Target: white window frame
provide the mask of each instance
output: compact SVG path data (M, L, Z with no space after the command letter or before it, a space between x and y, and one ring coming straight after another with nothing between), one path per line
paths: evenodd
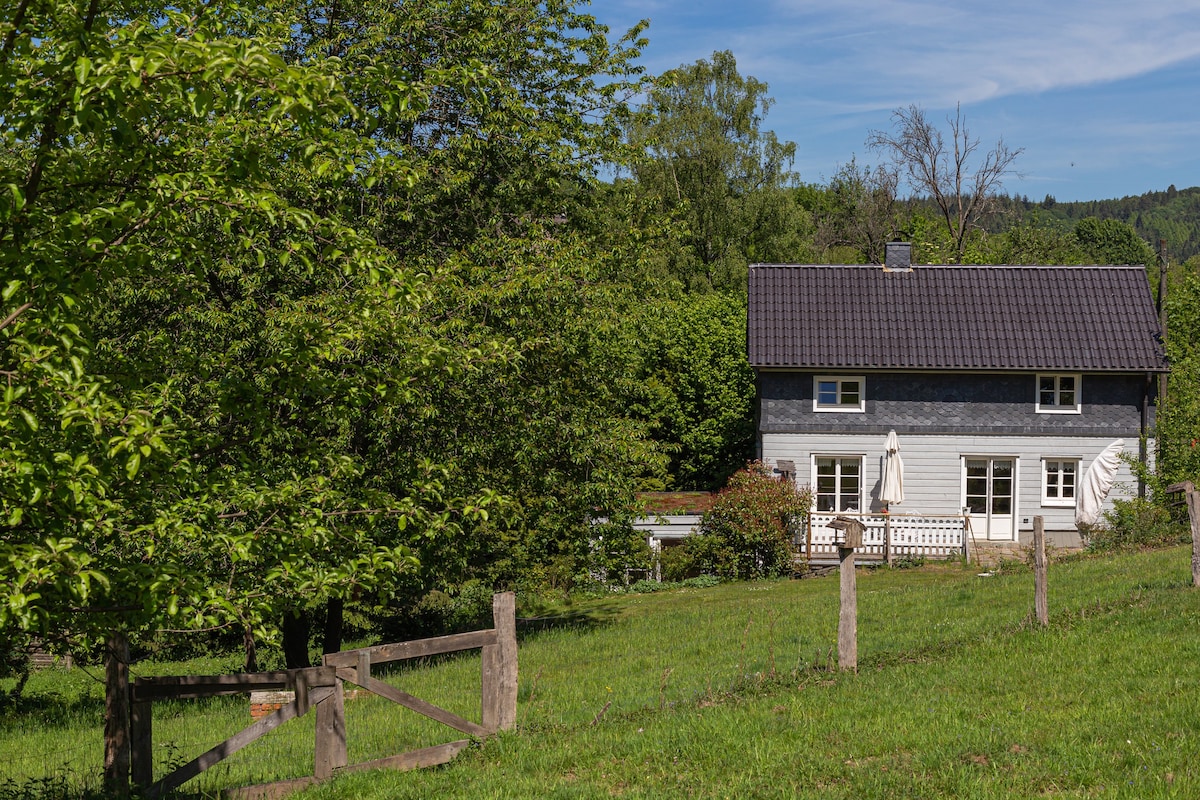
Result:
M814 377L813 384L813 411L818 412L838 412L861 413L865 412L865 376L846 375L842 376L819 375ZM858 398L857 403L847 403L843 401L844 392L843 384L856 382L858 386ZM821 403L821 383L834 383L836 398L835 403Z
M1081 399L1082 377L1080 373L1037 373L1035 380L1035 408L1037 413L1056 414L1081 414ZM1059 402L1061 394L1065 391L1061 386L1063 379L1071 379L1073 383L1074 405L1065 405ZM1050 404L1042 404L1042 383L1044 379L1051 379L1054 383L1053 392L1054 402Z
M865 467L865 458L863 454L829 453L814 453L811 458L810 473L812 477L813 497L813 511L820 513L863 513L865 509L865 494L866 484L864 471ZM835 467L834 478L835 482L834 503L835 508L831 510L820 510L819 505L819 485L818 462L822 459L835 459ZM857 500L854 509L840 509L841 499L850 497L850 493L842 493L842 467L841 462L848 460L858 461L858 484Z
M1041 481L1042 487L1041 492L1042 498L1041 505L1049 507L1076 507L1081 477L1081 459L1077 457L1042 457ZM1061 480L1063 464L1074 464L1074 482L1072 486L1072 495L1069 499L1062 497L1062 489L1063 485ZM1055 471L1059 477L1057 484L1059 497L1051 497L1049 493L1051 472L1050 465L1055 465Z

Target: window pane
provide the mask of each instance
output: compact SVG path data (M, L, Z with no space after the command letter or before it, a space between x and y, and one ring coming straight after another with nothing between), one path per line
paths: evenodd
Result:
M1013 473L1013 462L1010 460L995 460L992 467L994 477L999 478L1010 478Z
M837 383L833 381L822 381L818 383L818 403L821 405L836 405L838 401L837 394Z
M1066 407L1074 407L1076 404L1074 390L1063 390L1059 396L1059 405Z
M1046 462L1046 497L1052 499L1056 499L1060 497L1060 475L1057 462Z
M860 387L858 381L844 381L841 385L841 391L840 404L858 406L860 403Z
M979 514L981 515L986 513L986 499L983 497L972 497L968 496L967 501L967 506L972 514Z
M1011 514L1011 498L1007 496L994 496L992 503L992 515L1007 515Z
M1058 379L1059 388L1060 392L1069 392L1074 393L1075 389L1075 380L1074 376L1059 376Z

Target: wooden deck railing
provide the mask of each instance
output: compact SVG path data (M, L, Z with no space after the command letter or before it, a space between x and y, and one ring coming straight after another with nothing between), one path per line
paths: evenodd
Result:
M481 738L516 726L517 652L515 629L515 595L506 593L493 596L493 629L327 654L322 666L305 669L217 676L173 676L136 679L131 687L131 778L148 799L163 796L282 724L317 709L313 775L302 778L244 788L234 792L243 797L275 797L331 777L335 772L385 768L408 769L446 763L471 742L465 739L354 765L348 765L343 683L347 681L470 736ZM152 759L152 705L155 700L209 697L269 690L292 690L295 699L154 783ZM465 650L481 648L481 722L477 724L402 691L371 676L371 665Z
M810 515L808 529L801 545L801 553L808 561L837 561L839 532L827 525L839 516L861 520L865 527L862 547L856 549L855 554L866 560L890 561L905 558L949 559L966 555L966 517L961 515L831 512L815 512Z

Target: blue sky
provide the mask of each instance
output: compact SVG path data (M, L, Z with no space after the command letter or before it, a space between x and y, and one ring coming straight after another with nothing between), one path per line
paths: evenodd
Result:
M797 145L796 169L804 182L824 182L853 155L862 164L878 160L863 146L869 130L889 128L892 110L916 103L941 122L960 102L968 127L987 149L1000 137L1012 148L1024 148L1004 189L1039 200L1049 193L1062 201L1110 198L1200 185L1200 0L740 0L594 0L589 11L618 35L642 17L651 21L642 62L654 75L728 48L736 56L740 72L767 82L775 102L763 126Z

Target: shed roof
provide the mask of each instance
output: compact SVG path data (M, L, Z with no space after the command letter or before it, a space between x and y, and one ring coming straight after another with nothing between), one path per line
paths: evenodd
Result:
M748 343L750 364L762 368L871 369L911 369L1160 372L1166 369L1158 321L1143 266L917 266L908 272L889 272L877 266L779 265L755 264L749 271Z

